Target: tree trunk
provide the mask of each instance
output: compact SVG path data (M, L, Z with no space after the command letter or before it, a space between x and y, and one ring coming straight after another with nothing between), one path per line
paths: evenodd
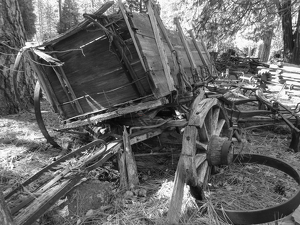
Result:
M261 51L259 55L260 60L264 62L267 62L269 58L271 46L272 39L273 33L273 29L268 31L267 31L263 39L263 43Z
M291 5L291 0L285 0L279 9L279 13L281 17L282 27L283 33L284 53L283 52L285 61L290 62L292 61L293 49L294 46L292 28L292 24Z
M298 19L296 27L296 30L294 34L295 39L294 44L293 54L293 58L292 62L296 64L300 65L300 9L299 7L298 14Z
M14 225L12 218L8 210L7 211L7 207L4 199L3 196L2 192L0 190L0 224L3 225Z
M13 67L14 62L19 49L23 47L25 43L25 32L21 15L17 0L0 0L0 103L0 115L4 115L16 113L21 109L26 109L32 106L33 101L32 100L34 77L33 73L29 65L29 62L23 59L18 70L17 86L21 102L18 102L13 89L13 83L12 79Z

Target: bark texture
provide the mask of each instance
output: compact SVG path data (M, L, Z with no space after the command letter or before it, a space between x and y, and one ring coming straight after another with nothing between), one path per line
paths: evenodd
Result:
M288 1L283 1L282 5L280 9L280 13L282 25L283 34L284 50L284 56L286 59L286 60L290 62L292 58L293 48L293 38L292 25L291 6L291 0L286 0Z
M296 28L294 35L295 39L294 41L293 58L293 63L300 65L300 8L299 6L298 14L298 18Z
M16 113L21 109L29 108L33 103L32 99L34 76L27 60L23 59L18 70L18 79L17 79L19 94L21 102L17 102L13 88L13 84L12 77L14 61L18 52L25 44L26 37L25 36L25 32L21 15L17 0L0 0L0 103L0 115L4 115Z
M273 29L267 32L266 33L263 39L263 43L261 47L260 45L261 50L260 48L258 56L259 57L261 61L266 62L268 61L270 53L271 48L271 44L273 35Z

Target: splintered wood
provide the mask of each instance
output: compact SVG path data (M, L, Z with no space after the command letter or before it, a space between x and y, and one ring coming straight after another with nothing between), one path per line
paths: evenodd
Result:
M137 185L138 185L139 181L138 176L136 163L132 152L130 140L128 133L125 127L124 126L123 137L124 151L119 158L119 166L121 170L120 173L122 184L125 187L132 189Z

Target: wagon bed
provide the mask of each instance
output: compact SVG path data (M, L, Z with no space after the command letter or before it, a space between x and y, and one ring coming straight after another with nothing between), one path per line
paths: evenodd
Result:
M166 104L172 102L172 98L180 99L184 94L182 86L183 79L191 85L210 75L212 66L208 53L203 43L194 41L190 38L186 39L191 56L186 52L179 33L174 31L169 31L159 25L159 17L153 10L153 17L143 13L126 12L126 8L120 7L120 12L107 15L102 14L111 7L112 1L103 5L94 15L84 15L86 19L81 23L71 30L57 38L46 42L34 49L32 56L36 62L35 66L41 86L56 112L61 116L67 127L73 127L84 125L89 123L102 121L144 109ZM174 58L167 42L170 41L178 55L178 62L174 62ZM190 66L189 56L193 58L198 73ZM178 75L178 63L180 63L185 73ZM163 30L167 32L169 40L164 37ZM151 23L151 18L156 21ZM126 110L128 106L132 107Z

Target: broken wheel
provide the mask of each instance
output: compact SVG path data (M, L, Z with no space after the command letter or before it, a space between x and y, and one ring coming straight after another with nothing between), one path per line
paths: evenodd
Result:
M225 160L227 165L232 160L232 156L228 157L229 153L232 153L232 147L231 142L228 142L230 134L229 123L226 112L225 111L217 99L213 98L202 99L199 95L193 103L191 108L191 112L188 124L184 131L181 156L178 163L175 178L175 182L170 207L168 214L168 221L171 223L177 223L179 220L183 195L183 189L185 183L189 185L193 196L199 199L204 197L203 191L205 188L210 172L210 165L216 164L220 164Z

